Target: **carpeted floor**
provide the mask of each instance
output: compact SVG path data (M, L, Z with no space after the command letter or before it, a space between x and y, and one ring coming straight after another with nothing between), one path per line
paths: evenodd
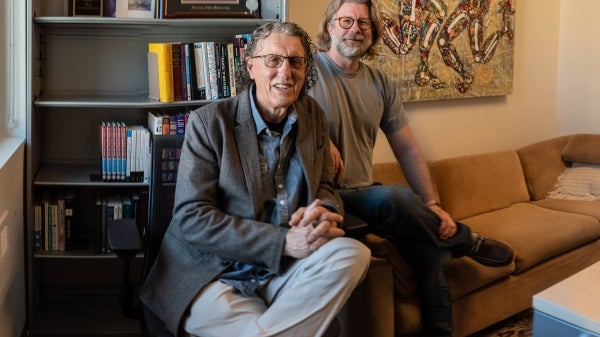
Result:
M533 313L531 309L528 309L490 327L468 337L532 337Z

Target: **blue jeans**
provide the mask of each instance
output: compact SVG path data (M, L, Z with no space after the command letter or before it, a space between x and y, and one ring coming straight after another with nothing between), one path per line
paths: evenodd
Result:
M396 185L373 185L368 187L353 189L343 189L338 191L344 202L346 212L352 213L368 223L369 231L392 242L413 268L416 276L421 298L421 312L424 336L452 336L452 323L450 291L444 271L444 267L452 257L466 256L472 244L471 230L463 224L457 222L457 234L448 240L440 240L438 236L438 230L440 223L439 217L425 205L415 193L401 184Z

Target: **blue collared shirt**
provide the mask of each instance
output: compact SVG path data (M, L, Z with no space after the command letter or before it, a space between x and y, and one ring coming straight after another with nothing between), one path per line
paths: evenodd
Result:
M288 108L288 114L283 126L281 133L270 129L259 113L255 103L253 85L250 89L250 100L252 113L256 128L256 132L259 150L260 169L263 191L267 197L260 214L257 215L257 220L277 225L288 223L294 211L299 208L306 199L306 182L295 144L296 139L298 115L293 105ZM258 287L269 279L273 274L267 270L240 262L236 262L221 275L221 281L238 289L243 295L248 296L254 293Z

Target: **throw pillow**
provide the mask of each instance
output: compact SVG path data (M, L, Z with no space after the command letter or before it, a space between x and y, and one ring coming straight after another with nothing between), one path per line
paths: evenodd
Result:
M562 156L564 160L579 163L596 164L600 164L600 134L574 134L563 149Z
M575 200L586 200L591 201L600 200L600 165L595 165L579 163L574 163L571 167L566 169L559 177L553 191L548 194L548 198Z

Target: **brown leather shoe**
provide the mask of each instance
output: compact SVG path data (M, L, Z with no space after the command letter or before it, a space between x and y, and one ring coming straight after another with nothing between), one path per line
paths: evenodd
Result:
M490 238L477 234L473 241L473 245L470 250L467 256L471 257L474 260L483 265L491 267L500 267L509 265L514 260L514 251L504 242Z

